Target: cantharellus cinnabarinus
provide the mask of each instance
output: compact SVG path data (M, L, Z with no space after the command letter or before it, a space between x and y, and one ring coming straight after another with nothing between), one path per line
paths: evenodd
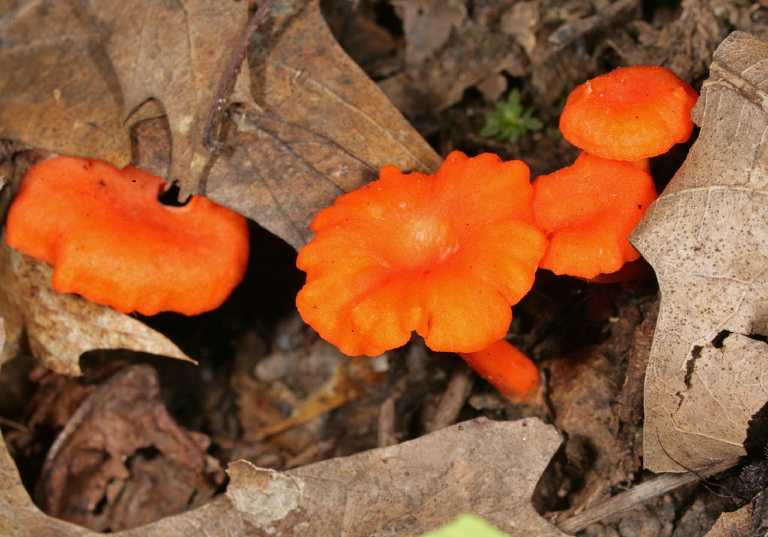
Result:
M533 183L534 193L533 205L535 222L549 240L548 250L540 262L540 267L557 273L590 279L600 274L617 272L626 262L638 259L640 255L627 240L629 233L633 230L657 195L653 180L650 175L625 161L608 160L583 152L572 165L550 174L538 177Z
M166 183L163 179L131 166L119 170L107 163L88 159L60 156L36 165L27 173L9 212L6 230L7 244L33 257L54 265L53 288L61 292L78 294L94 302L110 306L123 313L134 312L150 315L163 311L174 311L192 316L220 306L243 278L248 261L249 241L247 221L244 217L201 196L195 196L183 207L165 206L157 199Z
M574 89L568 97L560 119L560 130L567 141L589 153L606 159L636 161L665 153L674 145L688 140L694 128L690 113L698 98L697 92L668 69L660 66L632 66L620 68L592 79Z
M393 165L382 168L379 179L351 193L340 196L332 206L319 212L311 226L317 236L299 252L297 266L307 273L306 284L296 298L301 317L323 337L348 355L376 355L405 344L415 330L432 350L448 352L477 352L505 336L511 320L511 306L519 301L532 287L536 270L547 244L544 234L533 225L532 196L528 167L520 161L503 162L496 155L486 154L471 158L458 151L451 153L433 176L418 172L406 174Z

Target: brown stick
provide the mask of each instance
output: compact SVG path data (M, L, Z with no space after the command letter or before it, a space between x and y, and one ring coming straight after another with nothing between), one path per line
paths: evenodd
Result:
M203 145L214 152L222 145L211 135L214 131L218 132L218 128L230 94L233 88L241 63L244 59L248 44L260 21L267 15L275 0L263 0L251 18L245 30L241 35L229 60L222 74L220 81L209 108L203 132Z

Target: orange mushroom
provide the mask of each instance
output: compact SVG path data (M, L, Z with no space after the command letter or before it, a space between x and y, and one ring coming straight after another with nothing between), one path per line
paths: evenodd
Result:
M566 140L587 152L606 159L636 161L665 153L674 145L688 140L694 127L690 113L698 97L697 92L668 69L660 66L633 66L620 68L592 79L574 89L568 98L560 119L560 129Z
M517 401L525 401L536 395L540 380L540 374L536 365L522 352L506 340L502 339L477 352L469 353L459 353L462 358L483 378L498 389L500 393L510 399Z
M540 176L533 182L534 196L533 206L535 222L551 242L539 266L554 272L589 279L603 273L615 273L627 262L637 259L641 256L627 240L628 235L639 222L649 206L658 196L651 176L628 162L605 159L583 152L572 165L548 175Z
M131 166L118 170L105 162L61 156L41 163L29 170L8 214L6 234L8 245L55 266L52 285L59 292L79 294L91 301L110 306L123 313L134 312L150 315L163 311L174 311L191 315L217 308L243 278L248 261L249 247L247 221L244 217L203 197L195 196L184 207L168 207L157 201L165 183L163 179Z
M406 343L415 330L432 350L450 352L476 352L503 338L511 321L510 306L518 302L532 287L537 266L546 248L547 240L533 224L528 166L519 161L503 162L496 155L484 154L471 159L459 151L451 153L433 176L418 172L404 174L393 164L382 168L379 179L351 193L340 196L332 206L321 211L311 225L316 237L300 251L296 265L307 274L306 284L296 297L300 315L324 338L349 355L377 355Z

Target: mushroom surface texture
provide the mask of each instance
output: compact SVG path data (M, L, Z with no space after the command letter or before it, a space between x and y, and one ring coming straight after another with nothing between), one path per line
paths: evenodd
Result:
M136 312L147 315L170 311L193 315L217 308L243 279L248 262L249 244L247 220L242 216L203 197L195 196L183 207L164 206L158 199L165 183L163 179L131 166L119 170L104 162L86 159L60 156L36 165L27 173L9 212L6 231L7 243L12 247L54 266L52 288L65 293L76 293L94 302L110 306L123 313Z
M535 396L540 380L540 374L536 365L521 351L504 339L502 339L477 352L459 354L479 375L499 390L501 394L510 399L518 401L528 400Z
M311 227L317 236L300 251L296 265L307 274L306 284L296 298L301 317L323 337L346 354L374 356L405 344L415 330L432 350L448 352L476 352L505 336L511 320L511 308L531 289L538 264L548 245L543 233L533 225L532 196L528 167L520 161L503 162L493 153L470 158L458 151L451 153L433 176L418 172L405 174L392 164L381 169L379 179L339 198L316 216Z
M591 279L602 273L615 273L627 262L637 260L640 256L626 238L639 222L649 206L658 196L651 176L626 161L608 160L583 152L572 165L548 175L540 176L533 182L535 223L545 234L550 242L546 253L540 263L541 267L556 273Z
M690 113L698 98L697 92L668 69L660 66L634 66L620 68L590 80L574 89L569 96L560 119L560 130L567 141L587 152L606 159L636 161L665 153L675 144L687 141L690 137L694 126Z

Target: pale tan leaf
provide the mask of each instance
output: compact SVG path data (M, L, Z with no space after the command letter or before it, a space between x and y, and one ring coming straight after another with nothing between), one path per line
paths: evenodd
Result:
M721 44L714 56L710 77L705 83L692 117L702 129L685 162L663 194L652 206L631 240L658 273L662 301L645 384L644 465L653 472L682 471L701 468L743 454L748 421L768 400L768 348L765 337L768 333L768 160L768 100L768 41L736 31Z
M0 239L0 316L4 318L6 338L0 359L0 365L15 357L27 346L38 359L49 368L61 374L80 375L79 356L88 350L122 348L191 361L179 348L164 336L134 318L107 307L90 302L76 295L59 293L50 288L52 267L7 247L4 233Z

